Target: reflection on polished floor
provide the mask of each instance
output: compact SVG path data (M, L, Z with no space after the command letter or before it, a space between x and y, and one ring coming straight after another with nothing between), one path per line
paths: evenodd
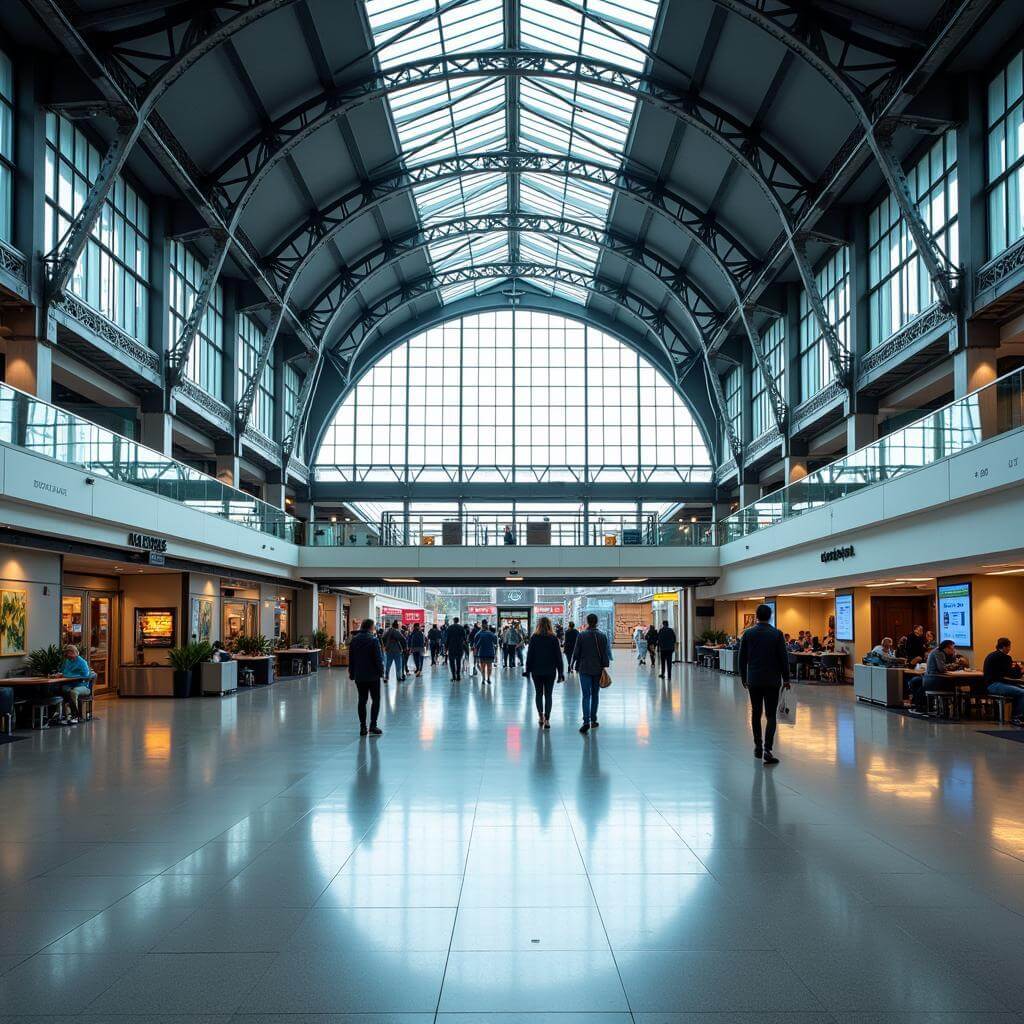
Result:
M388 685L380 741L358 739L351 684L337 671L219 700L107 702L93 724L40 734L0 749L4 825L0 842L0 1022L29 1019L149 1021L412 1022L683 1022L984 1024L1024 1020L1024 995L1016 970L1024 944L1024 747L978 734L979 725L936 725L854 705L850 691L801 686L796 726L781 728L778 768L766 770L750 755L744 693L734 678L689 668L669 687L621 653L614 666L615 685L602 695L600 731L578 735L578 685L558 686L551 733L537 732L532 701L517 671L503 671L493 688L428 670L423 681Z

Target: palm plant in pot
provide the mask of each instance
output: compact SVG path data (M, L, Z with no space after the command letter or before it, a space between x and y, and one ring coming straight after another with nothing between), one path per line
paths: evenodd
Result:
M234 653L245 656L261 656L271 653L273 646L272 641L262 634L249 635L241 634L235 638L233 645Z
M64 660L62 648L52 644L44 648L39 648L30 652L26 657L25 674L29 676L47 676L57 674L61 669Z
M187 697L191 695L194 671L198 665L210 658L213 652L212 645L205 641L198 642L194 641L178 647L171 648L168 653L170 663L174 671L173 676L174 697Z

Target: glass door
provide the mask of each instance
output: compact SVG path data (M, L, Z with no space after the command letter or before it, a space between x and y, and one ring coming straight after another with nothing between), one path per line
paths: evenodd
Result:
M61 647L71 644L81 648L84 634L84 594L65 591L62 597L61 628Z
M88 614L87 623L88 649L85 655L96 677L94 684L94 692L99 693L108 691L111 682L110 667L111 639L111 605L112 601L110 596L90 593L88 597Z

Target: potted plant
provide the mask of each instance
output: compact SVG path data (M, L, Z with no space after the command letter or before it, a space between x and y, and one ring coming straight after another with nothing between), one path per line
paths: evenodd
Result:
M320 665L330 665L329 651L333 647L333 637L331 637L326 629L319 628L313 631L310 640L310 648L320 651Z
M271 653L273 649L273 642L262 634L249 635L242 634L235 638L233 645L234 653L245 656L263 656Z
M187 697L191 695L194 669L202 662L209 659L213 651L211 643L203 641L188 643L182 646L171 648L168 653L170 663L174 671L173 676L173 688L175 697Z
M699 634L697 638L697 646L711 646L725 644L729 638L726 632L718 629L708 628Z
M64 661L62 649L56 645L52 644L46 647L33 650L27 655L25 665L25 674L29 676L46 676L58 674Z

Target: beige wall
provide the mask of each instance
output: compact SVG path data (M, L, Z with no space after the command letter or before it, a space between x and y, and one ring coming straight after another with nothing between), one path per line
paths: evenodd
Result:
M830 598L804 597L776 597L776 626L785 633L796 635L802 630L809 630L812 634L822 638L827 634L829 617L834 614L834 601Z
M0 588L26 591L26 651L60 643L60 586L61 576L59 555L0 545ZM4 675L21 664L24 659L19 655L0 656L0 675Z
M122 602L122 618L121 643L122 663L135 663L135 609L140 608L157 608L172 607L177 610L177 645L187 638L187 610L182 611L182 574L177 573L145 574L126 575L121 578ZM144 657L147 662L167 663L168 648L155 648L146 650Z

